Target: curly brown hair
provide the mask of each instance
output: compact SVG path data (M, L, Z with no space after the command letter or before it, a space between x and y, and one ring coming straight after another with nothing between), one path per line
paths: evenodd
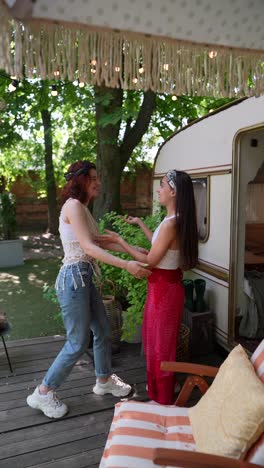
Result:
M67 181L61 193L61 200L63 204L70 198L76 199L85 204L89 202L89 195L87 192L87 179L90 179L90 173L91 169L96 169L95 164L90 162L86 160L83 161L79 160L71 165L65 175L66 181Z

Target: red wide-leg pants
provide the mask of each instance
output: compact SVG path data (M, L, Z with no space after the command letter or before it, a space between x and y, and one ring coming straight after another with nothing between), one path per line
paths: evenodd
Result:
M175 361L176 357L177 342L182 316L184 301L184 289L182 285L182 271L179 269L175 270L153 269L152 273L148 278L148 286L146 303L144 308L143 331L143 343L147 366L148 395L150 399L162 404L174 404L174 398L175 374L168 372L164 372L160 370L161 361Z

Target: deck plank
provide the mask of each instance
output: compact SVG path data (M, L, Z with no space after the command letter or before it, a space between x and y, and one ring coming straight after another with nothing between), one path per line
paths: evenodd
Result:
M56 420L47 418L39 411L29 408L26 404L26 397L43 378L49 366L63 345L64 337L43 337L11 342L7 342L8 349L15 374L10 374L7 361L2 349L0 347L0 468L98 468L114 411L114 406L119 400L111 395L99 396L94 394L92 389L95 382L94 369L90 358L85 354L78 362L65 382L58 391L59 395L69 406L69 412L64 418ZM145 360L140 351L140 345L122 344L120 353L112 357L113 372L132 385L133 390L129 398L146 401L147 395L145 390L146 378ZM210 356L205 359L201 357L201 362L213 365L222 361L218 356Z
M14 342L7 342L8 350L14 370L14 374L10 375L5 355L0 347L0 468L78 468L92 468L98 467L113 415L115 405L119 400L111 395L97 396L91 391L95 382L94 369L90 358L85 354L77 363L67 380L61 387L58 392L60 396L69 406L69 412L64 418L57 420L47 418L39 411L29 408L26 404L26 397L42 379L53 360L63 345L64 337L43 337L26 340L21 340ZM133 388L131 398L146 399L145 385L146 381L145 362L141 354L139 345L128 345L122 344L122 352L112 357L113 372L118 374L124 380L132 384Z

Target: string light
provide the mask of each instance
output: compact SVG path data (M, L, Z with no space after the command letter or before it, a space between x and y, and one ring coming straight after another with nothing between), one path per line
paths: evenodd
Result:
M214 58L217 56L217 51L212 50L212 52L211 50L208 54L209 58L213 59Z
M136 84L138 81L138 80L139 79L135 78L131 81Z
M96 73L96 69L91 69L91 73L94 74Z
M142 67L140 67L138 71L139 71L140 74L144 73L144 68Z
M54 71L54 76L57 77L61 74L60 73L59 70L55 70L57 71Z
M16 79L12 79L11 83L9 84L9 88L8 86L10 92L12 92L16 91L16 90L18 86L18 80Z
M118 66L116 66L115 69L116 72L119 72L120 71L120 67Z
M94 58L92 61L91 59L91 63L94 67L97 63L97 62Z
M83 88L85 85L86 84L82 81L78 80L78 84L79 88Z
M176 95L172 95L171 99L174 101L178 100L177 99L177 96Z
M57 86L56 85L52 85L51 87L52 91L51 89L51 95L55 97L59 94L58 93Z
M167 71L169 70L169 64L167 63L163 65L164 70Z

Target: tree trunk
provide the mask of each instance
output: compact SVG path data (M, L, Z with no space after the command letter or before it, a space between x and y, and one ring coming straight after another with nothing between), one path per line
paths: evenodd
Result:
M113 89L102 86L95 88L96 125L97 133L97 166L98 174L101 179L101 191L100 195L94 204L93 214L97 220L107 212L112 211L121 212L120 195L120 188L122 172L131 156L134 149L138 145L148 128L152 114L155 108L156 98L154 93L150 90L144 93L144 97L136 120L133 126L131 126L131 119L126 120L126 127L122 141L120 141L120 128L122 115L123 93L123 89Z
M100 87L95 87L96 126L97 132L97 169L101 182L101 189L99 197L94 201L93 213L96 219L102 217L105 213L113 210L117 212L121 212L120 197L120 184L123 167L121 166L120 149L118 145L118 139L120 128L120 121L102 126L101 119L106 116L113 115L118 109L122 108L123 96L123 89L113 89L102 86ZM106 95L108 99L105 99Z
M45 174L47 191L48 213L48 232L54 234L58 234L58 222L57 201L56 182L55 184L54 169L52 155L52 137L51 116L50 112L46 109L42 109L41 112L42 119L44 130L44 140L45 170Z

